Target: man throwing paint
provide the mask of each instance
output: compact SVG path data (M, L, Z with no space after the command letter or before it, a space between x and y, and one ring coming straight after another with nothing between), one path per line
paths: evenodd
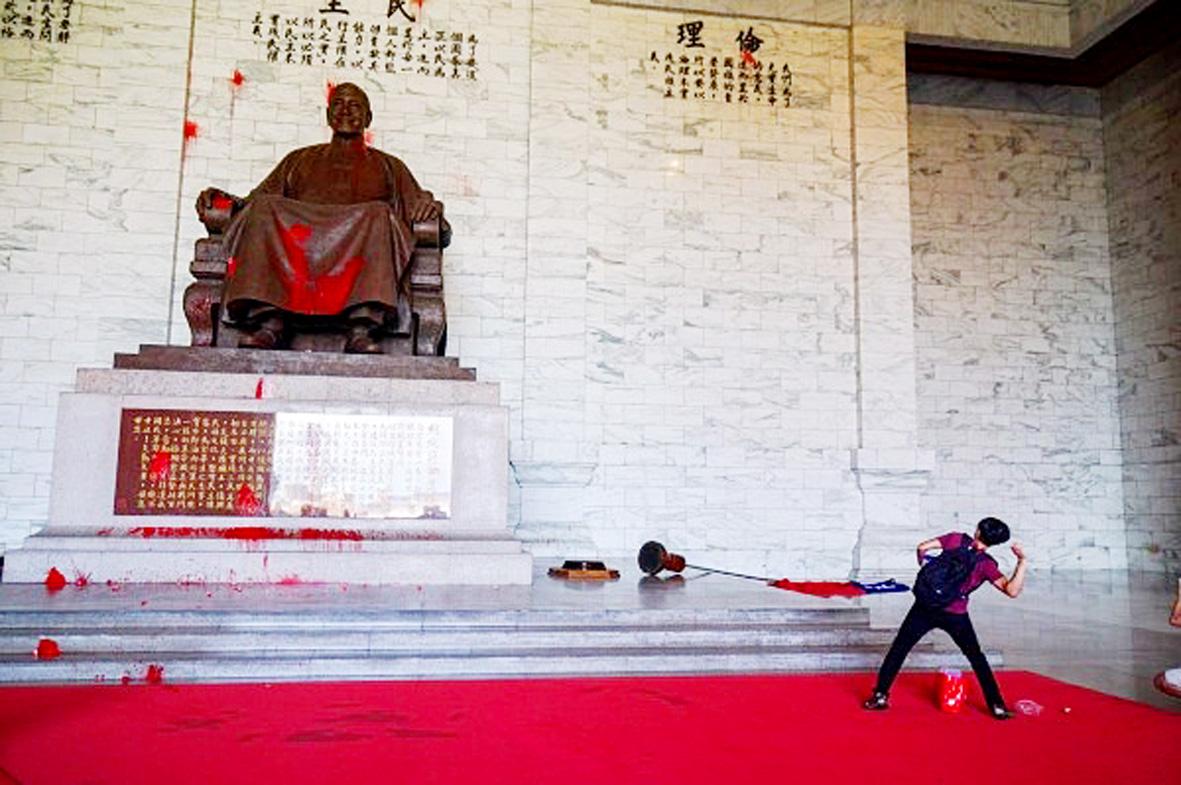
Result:
M979 643L968 612L968 595L987 581L1011 598L1016 598L1022 590L1027 568L1025 554L1018 544L1010 547L1018 561L1012 575L1005 577L992 557L984 552L988 547L1009 541L1009 527L998 518L986 517L980 521L974 535L953 532L917 545L917 558L922 569L915 585L916 600L903 622L895 639L880 668L874 692L862 705L869 710L887 710L889 690L905 659L915 644L932 629L941 629L949 634L973 667L993 717L997 719L1007 719L1013 716L1005 705L995 678ZM927 563L928 552L942 549L941 555Z

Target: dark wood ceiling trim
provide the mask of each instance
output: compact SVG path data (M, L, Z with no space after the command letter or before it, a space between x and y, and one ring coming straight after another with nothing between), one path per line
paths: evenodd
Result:
M1099 87L1168 45L1181 39L1181 5L1174 0L1157 0L1074 58L916 43L906 45L907 68L909 72L1046 84Z

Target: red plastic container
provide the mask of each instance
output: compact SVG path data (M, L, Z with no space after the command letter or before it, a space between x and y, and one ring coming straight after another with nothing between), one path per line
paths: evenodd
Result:
M938 697L939 705L942 711L950 713L959 713L966 701L966 684L962 672L956 669L944 669L940 671Z

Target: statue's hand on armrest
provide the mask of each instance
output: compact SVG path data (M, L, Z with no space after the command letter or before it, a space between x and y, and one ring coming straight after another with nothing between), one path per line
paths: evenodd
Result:
M436 219L442 215L442 205L439 201L429 198L420 201L412 207L408 212L408 217L411 223L421 222Z
M207 188L198 195L196 203L196 211L201 222L211 229L218 228L223 228L235 211L242 206L243 200L217 188Z

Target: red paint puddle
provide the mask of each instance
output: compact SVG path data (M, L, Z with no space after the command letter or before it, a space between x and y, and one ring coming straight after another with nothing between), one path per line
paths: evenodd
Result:
M52 660L60 657L61 653L59 646L54 640L47 638L42 638L39 641L35 654L35 658L39 660Z
M166 482L170 476L172 455L169 451L161 450L155 453L149 462L148 473L148 478L151 483L159 483Z
M55 592L64 588L67 584L65 576L59 571L55 567L51 567L44 582L46 587L50 591Z
M327 271L319 275L310 273L305 246L313 233L312 227L302 224L296 224L288 228L280 227L281 239L289 267L279 265L288 296L285 309L312 315L334 315L343 310L356 280L364 266L364 259L360 257L339 261Z
M149 664L145 677L145 681L150 684L159 684L163 682L164 672L163 666L156 664Z
M254 395L256 399L260 399L263 397L264 385L264 381L262 377L260 377L257 382Z

